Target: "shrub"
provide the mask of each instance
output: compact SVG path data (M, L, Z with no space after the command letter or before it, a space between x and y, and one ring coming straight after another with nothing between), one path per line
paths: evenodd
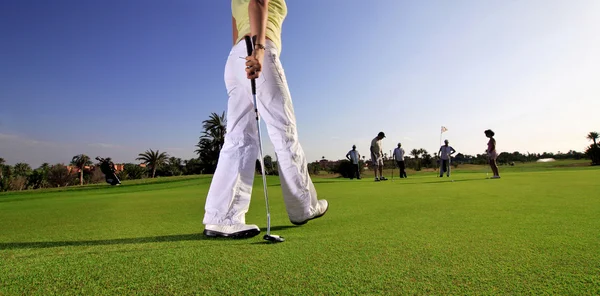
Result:
M122 180L128 180L141 179L146 177L147 175L147 169L140 166L136 164L128 163L124 165L123 170L124 175L120 175L118 173L118 177ZM124 178L120 177L123 176L125 175L128 177Z
M309 174L314 175L318 175L320 171L320 164L318 162L308 163L308 170Z
M18 176L14 178L13 177L9 185L9 190L14 191L19 191L23 190L27 188L27 178L23 176Z
M76 178L76 175L71 173L66 166L61 164L57 164L52 166L49 170L48 175L48 182L51 187L64 187L73 184Z
M86 182L90 184L96 184L105 182L105 177L103 173L101 171L99 167L96 167L90 171L87 175L84 175L84 178L86 178Z
M117 173L117 176L121 181L128 180L128 176L126 172L125 171L121 171Z
M343 177L346 178L350 178L354 176L354 167L352 163L348 160L341 160L337 162L337 164L332 168L332 172L335 173L339 174ZM362 168L365 164L361 161L359 161L359 168Z
M28 188L35 189L45 188L48 187L48 180L47 182L48 173L46 170L42 169L36 169L29 175L28 180Z
M600 165L600 147L597 145L592 144L586 149L585 154L591 159L592 163L592 165Z

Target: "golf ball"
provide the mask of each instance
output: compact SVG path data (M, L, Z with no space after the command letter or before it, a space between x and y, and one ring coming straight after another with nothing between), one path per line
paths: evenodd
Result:
M454 182L454 180L451 181Z

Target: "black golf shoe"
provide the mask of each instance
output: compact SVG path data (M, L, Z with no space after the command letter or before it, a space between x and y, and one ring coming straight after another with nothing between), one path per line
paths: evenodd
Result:
M206 225L203 234L208 237L214 237L233 238L237 239L250 238L260 234L260 229L255 225L240 224L228 225L212 225L208 224L210 225Z

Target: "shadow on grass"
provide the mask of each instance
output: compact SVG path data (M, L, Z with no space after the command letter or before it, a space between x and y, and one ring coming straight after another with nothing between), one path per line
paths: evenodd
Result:
M314 179L312 180L313 184L317 184L332 183L340 183L339 181L323 180ZM281 183L276 183L268 185L268 187L280 187L281 185Z
M400 181L402 179L396 179L399 180L398 183L411 184L423 184L442 183L446 183L453 182L452 179L450 179L446 177L443 178L445 179L440 178L436 181L415 182L405 182L404 180ZM454 180L454 182L458 182L477 181L487 181L488 179L483 178L481 179L462 179Z
M76 241L34 242L20 242L0 243L0 250L21 249L37 249L72 246L99 246L111 245L138 244L162 242L194 241L198 240L215 241L232 241L247 240L245 239L217 238L204 236L202 233L196 233L194 234L186 234L148 237L99 240ZM272 226L270 231L278 231L299 227L301 226L287 225L281 225L279 226ZM260 236L266 234L266 226L261 232Z
M271 227L271 231L276 231L285 230L287 229L300 227L302 226L288 225L283 225L279 226L273 226ZM265 235L266 233L266 226L264 229Z
M261 232L259 236L261 239L261 241L250 243L253 245L273 244L279 244L273 242L262 239L265 234L266 236L266 226ZM274 231L276 232L281 230L285 230L287 229L300 227L302 226L288 225L282 225L278 226L272 226L271 229L272 232ZM271 233L272 234L277 235L277 233ZM285 240L285 236L281 236L284 238Z
M202 233L197 233L193 234L185 234L177 235L157 236L151 237L131 238L100 240L77 241L35 242L22 242L0 243L0 250L17 249L28 249L30 248L35 249L71 246L87 246L110 245L133 244L137 244L161 242L193 241L198 240L217 240L219 239L205 237Z

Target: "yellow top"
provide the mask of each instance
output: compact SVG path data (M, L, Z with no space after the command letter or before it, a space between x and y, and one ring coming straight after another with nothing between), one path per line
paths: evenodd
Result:
M279 52L281 52L281 32L282 24L287 14L287 8L285 0L270 0L268 6L268 13L266 37L275 43ZM232 0L232 14L235 19L238 33L238 39L236 43L240 41L244 36L250 34L250 25L248 12L248 8L250 0Z

